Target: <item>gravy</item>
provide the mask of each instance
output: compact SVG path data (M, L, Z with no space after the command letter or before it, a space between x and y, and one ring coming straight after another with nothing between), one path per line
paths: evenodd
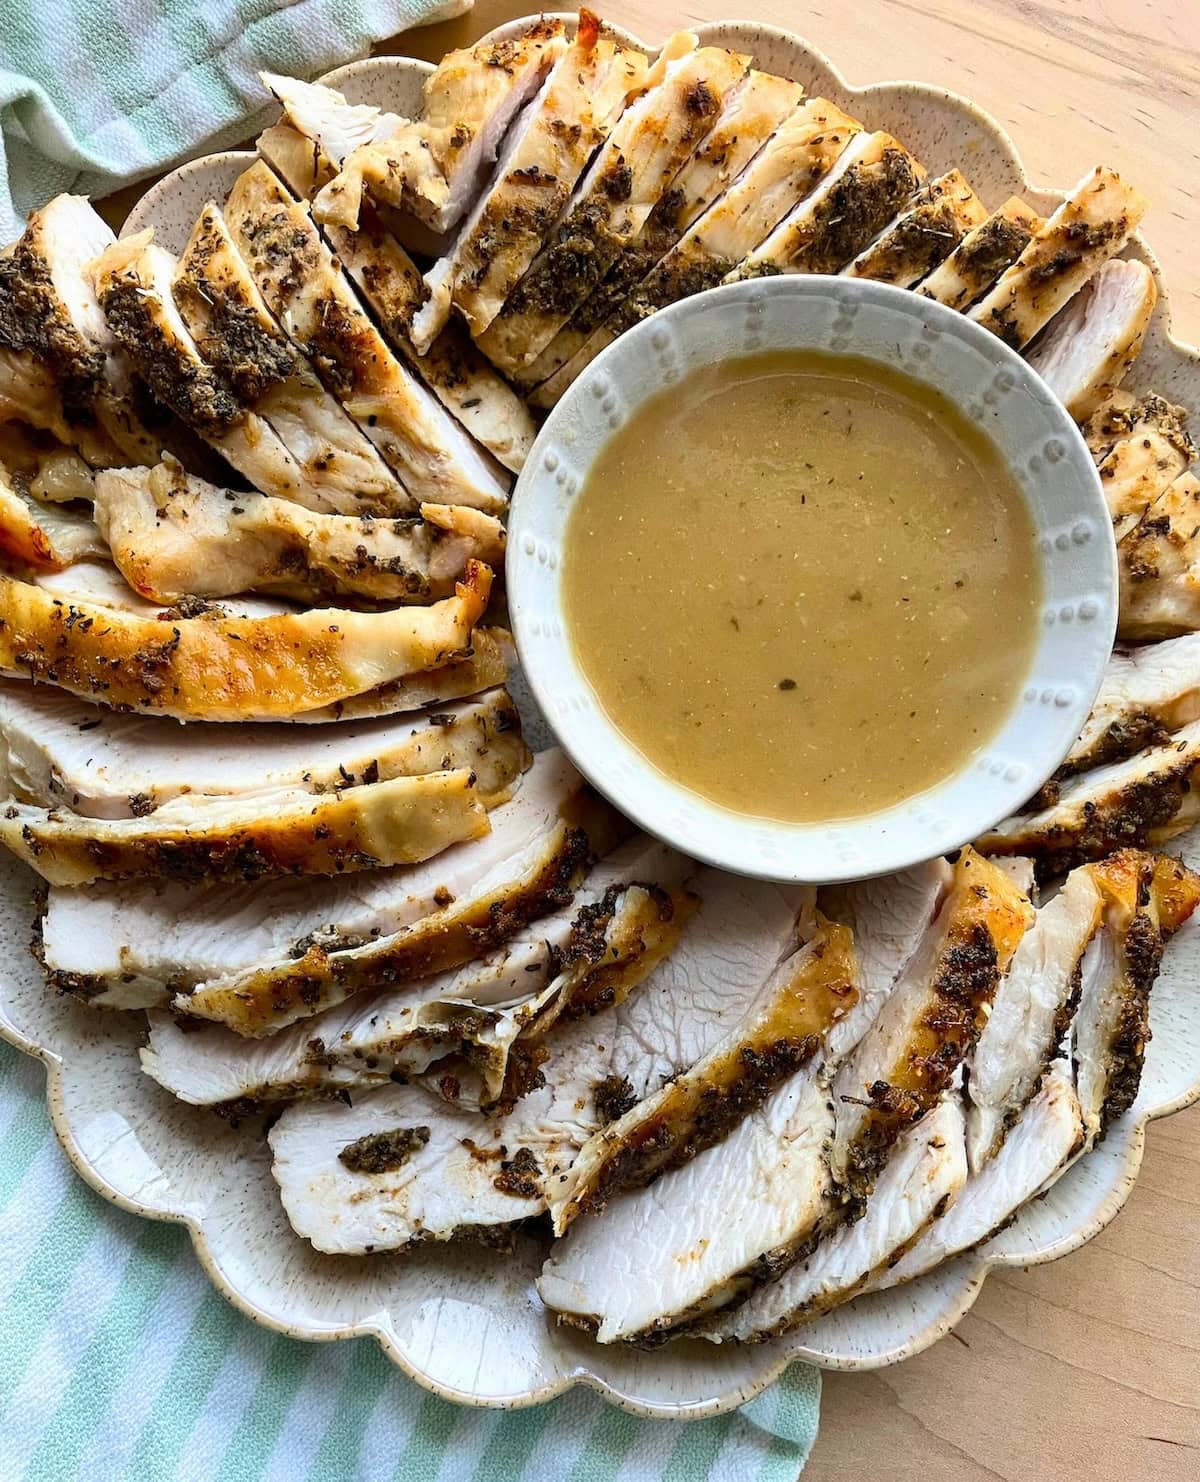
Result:
M864 359L800 352L752 356L706 369L646 402L603 449L571 512L562 572L568 630L580 663L610 720L661 771L712 801L741 813L800 823L862 816L930 788L955 770L999 731L1015 703L1036 647L1041 574L1033 525L1022 496L992 442L939 394Z

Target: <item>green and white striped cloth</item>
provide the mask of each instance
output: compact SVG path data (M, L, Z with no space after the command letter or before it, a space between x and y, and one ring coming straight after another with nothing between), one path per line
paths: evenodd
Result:
M269 101L256 73L263 68L310 78L363 54L379 39L469 10L472 0L0 0L0 245L20 235L27 212L63 190L97 195L167 166L201 149L228 147L253 133Z
M186 1234L177 1226L141 1220L107 1204L75 1175L49 1127L41 1065L0 1042L0 1482L403 1482L751 1482L795 1482L815 1438L820 1394L817 1370L796 1364L774 1388L733 1415L683 1425L635 1419L581 1388L542 1407L507 1413L468 1410L426 1394L392 1367L372 1340L304 1345L257 1327L220 1297L199 1268Z

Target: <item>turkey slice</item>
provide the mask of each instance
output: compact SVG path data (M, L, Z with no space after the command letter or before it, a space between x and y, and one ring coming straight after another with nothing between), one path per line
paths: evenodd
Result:
M724 281L739 281L779 273L838 273L879 235L921 184L925 171L890 134L859 132L849 141L825 176Z
M1129 434L1134 421L1141 413L1148 398L1139 399L1126 390L1119 388L1111 393L1082 426L1083 436L1097 463L1110 451L1115 442ZM1158 398L1167 407L1166 399Z
M646 1189L614 1198L602 1216L583 1218L552 1248L537 1284L542 1301L564 1320L591 1331L599 1342L659 1342L731 1303L788 1264L809 1245L829 1207L829 1173L824 1155L831 1129L828 1094L817 1075L803 1071L783 1083L758 1110L737 1125L724 1140Z
M950 889L936 920L909 961L873 1023L837 1071L832 1088L837 1122L831 1160L833 1175L852 1203L862 1202L887 1164L901 1131L936 1105L975 1045L1000 982L1035 915L1027 899L1005 875L968 846L958 856Z
M1112 260L1106 263L1051 324L1027 358L1077 421L1086 421L1118 386L1139 355L1157 299L1157 287L1151 271L1139 261Z
M24 234L0 263L0 401L9 401L11 412L53 432L63 441L80 447L88 461L99 466L126 461L155 461L161 446L154 432L144 426L129 372L99 306L87 266L115 241L112 231L83 196L60 195L30 215Z
M1081 734L1056 775L1061 779L1131 755L1150 744L1167 742L1171 733L1200 718L1200 634L1189 634L1144 647L1115 650L1109 663L1095 702Z
M476 196L512 122L567 46L561 20L542 18L519 37L481 42L472 48L449 52L426 81L422 120L414 123L397 122L394 131L379 139L379 123L373 125L374 140L360 145L341 161L341 171L316 200L317 218L355 229L364 188L377 200L407 209L439 234L454 227Z
M345 594L398 603L426 603L451 595L471 559L501 566L504 555L504 529L495 517L465 506L423 505L419 517L379 519L313 512L287 500L223 489L188 474L172 459L152 468L102 471L96 477L95 516L114 561L132 587L145 596L168 603L187 597L217 597L248 591L267 591L314 604Z
M178 1009L254 1037L267 1034L358 993L406 982L469 960L570 897L592 858L606 851L626 829L622 820L594 796L579 796L571 816L557 819L553 826L474 881L464 893L428 917L358 947L342 948L313 943L300 956L261 964L233 976L204 981L174 1003Z
M295 460L304 478L292 497L312 510L344 514L390 514L411 507L404 489L367 438L321 385L310 364L300 355L274 319L234 243L219 209L210 202L203 210L177 268L173 284L174 299L204 361L228 381L243 403L265 419Z
M488 357L506 372L520 371L541 353L579 305L596 288L622 251L634 240L680 170L715 123L726 96L748 71L749 58L716 47L699 48L692 32L679 32L669 39L645 79L645 92L625 109L571 197L557 227L479 341Z
M892 283L899 287L911 287L944 261L969 231L981 224L988 216L985 208L961 172L957 168L923 185L892 223L842 271L843 275Z
M93 519L83 512L53 503L42 503L25 491L0 463L0 553L22 565L54 571L93 557L106 558L108 550Z
M1141 399L1128 412L1129 431L1118 439L1099 463L1099 473L1104 494L1113 521L1115 538L1120 542L1196 457L1197 450L1186 429L1187 410L1171 404L1153 393Z
M859 992L857 967L850 931L818 917L814 937L770 976L744 1018L710 1053L588 1139L564 1177L551 1185L549 1204L557 1236L581 1214L598 1214L614 1196L643 1186L679 1167L726 1137L744 1118L757 1110L781 1082L795 1074L816 1055L827 1035L854 1008Z
M386 1083L395 1076L415 1076L449 1056L463 1056L475 1071L493 1070L490 1087L479 1081L479 1091L494 1098L502 1087L512 1042L531 1026L528 1005L566 987L578 996L586 985L581 974L568 984L559 970L586 962L592 971L613 945L625 953L641 940L630 934L613 935L614 909L636 880L645 905L647 881L654 892L674 891L691 867L681 856L642 836L625 843L594 868L571 903L533 923L484 958L386 994L351 1000L261 1040L248 1040L219 1025L181 1027L169 1013L152 1011L150 1045L142 1055L143 1068L175 1095L191 1103L246 1110L308 1094ZM458 1100L465 1077L446 1071L446 1091ZM660 935L666 923L651 923Z
M1005 1226L1015 1213L1055 1181L1082 1146L1084 1126L1068 1060L1054 1059L1037 1091L1018 1116L998 1152L979 1169L973 1172L947 1211L937 1218L895 1263L877 1272L859 1289L865 1291L886 1289L912 1280L962 1252L977 1247Z
M157 885L149 882L102 883L88 890L51 888L43 924L44 957L53 984L109 1005L139 1007L163 1003L175 991L206 980L230 978L260 963L300 957L315 943L333 951L383 938L439 914L512 861L512 880L519 885L527 849L559 844L563 816L583 811L581 777L559 751L539 753L515 798L490 814L491 833L420 865L367 872L345 878L262 881L254 887ZM502 942L525 923L497 920Z
M943 263L917 286L916 292L956 310L965 310L993 284L1020 256L1043 224L1041 218L1018 197L1011 197L989 217L966 234Z
M429 607L405 607L372 614L325 607L258 618L204 616L172 619L137 615L85 601L63 600L41 587L0 575L0 673L24 675L114 707L134 707L183 718L234 720L283 716L329 704L409 674L432 670L465 651L489 600L491 569L471 561L455 595Z
M67 808L77 815L100 819L143 817L175 798L194 796L241 798L301 787L316 795L405 776L464 768L476 772L478 794L489 808L504 802L530 761L515 707L507 691L497 688L473 700L453 702L441 712L335 725L316 731L266 724L215 728L102 709L52 689L8 682L0 684L0 794L47 808Z
M656 266L711 203L715 202L742 172L773 132L798 106L804 94L800 85L753 69L726 92L720 114L694 154L680 170L632 240L625 246L603 279L534 361L523 368L519 378L524 385L545 382L533 400L537 406L551 406L587 361L573 365L581 350L624 304L639 282Z
M479 797L472 771L461 769L393 779L318 798L302 787L242 798L179 797L144 817L99 820L13 801L0 805L0 842L53 885L68 886L139 876L191 883L209 879L250 881L270 875L332 875L425 860L452 845L488 832L487 812Z
M642 86L649 63L641 53L606 35L590 12L581 11L578 31L573 42L554 67L519 138L510 137L505 160L473 208L454 245L449 272L454 303L475 335L485 331L540 249L595 150L609 134L628 96Z
M1168 638L1200 629L1200 479L1187 472L1176 478L1117 546L1120 577L1119 637L1130 640Z
M307 206L293 199L263 161L248 168L235 184L225 207L226 223L264 298L296 344L310 359L329 391L339 400L402 480L415 505L421 501L461 503L497 512L506 503L507 479L418 379L394 355L358 301L346 277L312 221Z
M1164 946L1200 905L1200 877L1177 860L1126 849L1093 868L1093 876L1104 898L1104 927L1084 956L1079 1004L1072 1022L1072 1049L1087 1148L1102 1140L1113 1121L1132 1106L1139 1087L1146 1046L1151 1038L1148 1014L1150 993L1157 977Z
M1120 252L1146 211L1146 200L1108 167L1099 166L1082 179L985 296L970 311L970 316L1016 349L1023 348L1108 259Z
M492 178L466 216L448 250L424 276L430 295L415 324L417 348L423 348L446 322L461 285L469 297L473 279L493 278L486 311L466 316L474 335L484 332L549 235L590 157L607 137L631 94L641 87L649 65L642 54L600 37L598 20L584 11L574 43L564 52L538 92L523 108L508 134ZM498 252L502 254L497 271L492 265Z
M852 1299L912 1245L960 1197L968 1178L961 1105L957 1096L950 1093L916 1125L904 1132L867 1202L862 1219L842 1225L820 1242L810 1256L758 1291L704 1335L716 1341L762 1341L795 1328Z
M689 227L680 240L631 292L607 323L598 330L566 368L572 381L614 338L661 308L719 283L764 239L793 206L819 182L861 126L826 99L808 99L784 121L726 193Z
M327 224L321 227L341 265L375 315L385 337L419 375L450 414L506 468L518 473L537 434L527 407L477 349L462 325L450 323L419 356L412 340L413 320L428 296L419 269L373 210L364 206L358 230ZM257 143L258 151L296 195L307 201L332 173L332 166L307 137L284 123L263 132Z
M1053 1060L1079 992L1081 960L1099 925L1103 901L1089 866L1075 870L1055 897L1038 910L1032 926L1018 945L1009 969L1000 984L970 1060L967 1147L973 1173L999 1152L1009 1130L1035 1093L1048 1064Z
M282 498L297 499L305 486L305 474L271 427L201 355L175 303L171 289L177 261L153 241L149 230L114 243L96 260L92 269L96 292L110 330L158 400L215 449L254 486Z
M1200 816L1200 799L1194 785L1200 778L1200 720L1182 727L1168 742L1150 747L1131 758L1072 777L1057 789L1057 800L1042 810L1005 820L976 842L983 853L1031 855L1036 861L1040 879L1050 879L1080 864L1099 859L1117 848L1161 843L1187 830Z
M546 1043L551 1055L541 1066L542 1084L519 1099L508 1114L491 1118L464 1107L441 1105L416 1088L389 1086L357 1098L353 1107L304 1101L285 1110L271 1133L275 1172L289 1219L297 1231L321 1250L347 1253L400 1248L420 1238L446 1239L484 1227L505 1226L546 1210L546 1185L567 1167L587 1138L623 1103L638 1099L709 1052L744 1012L780 959L795 947L797 913L812 899L804 889L761 884L704 868L690 882L699 899L674 951L620 1004L558 1028ZM348 1143L404 1123L420 1109L432 1135L426 1149L409 1164L404 1183L338 1162Z

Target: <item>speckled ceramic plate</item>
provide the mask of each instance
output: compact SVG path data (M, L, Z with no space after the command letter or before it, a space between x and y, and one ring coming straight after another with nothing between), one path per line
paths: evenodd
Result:
M47 994L28 950L34 877L14 863L0 864L0 933L9 967L0 981L0 1034L46 1063L50 1108L58 1134L81 1175L105 1196L135 1213L188 1225L203 1265L220 1290L253 1319L297 1337L315 1340L371 1335L416 1382L459 1403L503 1407L536 1403L585 1382L628 1410L661 1418L695 1418L733 1408L766 1387L794 1357L832 1368L877 1368L918 1352L948 1332L974 1301L989 1268L1046 1262L1079 1247L1117 1214L1140 1166L1146 1123L1200 1098L1200 922L1186 928L1169 948L1151 1013L1154 1035L1138 1100L1101 1146L987 1245L902 1288L860 1299L783 1340L743 1349L691 1341L648 1353L598 1345L547 1318L533 1290L543 1248L525 1237L510 1260L470 1246L423 1249L408 1255L362 1259L319 1256L290 1232L277 1199L264 1140L174 1101L139 1071L136 1049L143 1032L140 1016L103 1015ZM852 90L821 54L785 31L747 23L700 27L704 41L734 46L903 140L934 173L959 164L991 205L1016 192L1047 213L1062 196L1027 183L1011 142L994 122L964 99L920 84L890 83ZM127 229L153 224L165 245L180 249L202 204L226 191L248 156L227 154L186 165L148 193ZM1200 407L1200 353L1171 340L1164 294L1133 381L1190 405ZM356 101L373 101L403 114L416 111L427 64L388 57L354 64L329 78ZM1181 843L1192 865L1200 864L1199 830ZM1158 271L1144 243L1129 248Z

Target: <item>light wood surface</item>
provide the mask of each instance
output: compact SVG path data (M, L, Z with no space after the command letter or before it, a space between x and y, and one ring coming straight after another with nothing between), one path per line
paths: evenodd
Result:
M1195 1482L1200 1476L1200 1106L1150 1127L1140 1180L1122 1215L1085 1249L1052 1265L990 1276L975 1307L954 1335L908 1363L875 1374L826 1376L820 1435L804 1482L1076 1482ZM1171 286L1176 333L1200 344L1200 0L823 0L609 0L595 8L649 40L690 22L736 16L787 26L820 47L854 84L899 78L924 80L960 92L986 108L1008 129L1037 184L1066 186L1099 160L1126 172L1154 203L1144 226ZM388 49L435 59L500 22L529 12L529 1L479 0L471 16L400 38Z

